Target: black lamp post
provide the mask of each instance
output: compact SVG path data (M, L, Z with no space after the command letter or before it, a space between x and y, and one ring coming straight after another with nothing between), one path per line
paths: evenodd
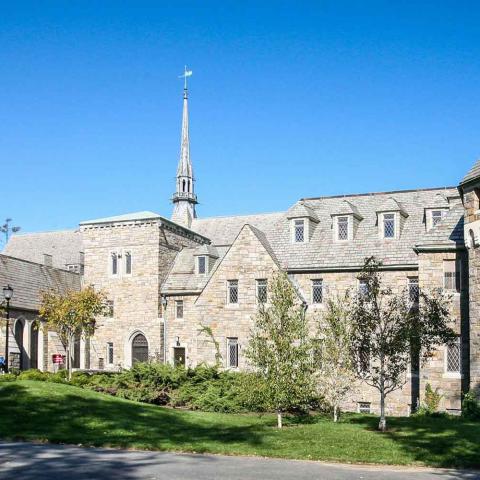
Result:
M10 306L10 301L13 296L13 289L10 285L6 285L8 286L3 287L3 292L4 298L6 302L6 332L5 355L5 361L6 365L5 370L8 374L9 366L9 328Z

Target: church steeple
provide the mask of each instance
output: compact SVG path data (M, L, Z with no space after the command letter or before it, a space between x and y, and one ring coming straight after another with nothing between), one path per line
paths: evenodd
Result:
M173 221L190 229L192 219L196 217L195 207L197 200L194 190L194 177L192 165L190 157L189 130L188 99L187 78L192 75L192 71L188 71L186 66L184 73L181 77L184 78L183 111L182 123L181 146L180 157L177 170L176 181L176 191L173 196L172 200L174 205L172 216Z

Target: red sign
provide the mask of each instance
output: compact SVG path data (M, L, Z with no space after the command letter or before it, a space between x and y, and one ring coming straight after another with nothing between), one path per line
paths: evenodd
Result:
M54 364L63 364L64 362L65 356L60 354L53 354L52 356L52 360Z

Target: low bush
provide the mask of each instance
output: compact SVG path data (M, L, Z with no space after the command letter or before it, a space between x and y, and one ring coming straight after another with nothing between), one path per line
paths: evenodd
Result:
M15 374L9 373L8 374L4 374L0 375L0 383L7 382L15 381L17 377Z
M48 374L40 371L41 370L35 369L31 369L29 370L23 371L18 375L18 379L21 380L29 380L42 381L46 381L48 377Z
M468 392L465 396L462 403L462 417L472 420L480 420L480 402L476 398L475 394L472 392Z

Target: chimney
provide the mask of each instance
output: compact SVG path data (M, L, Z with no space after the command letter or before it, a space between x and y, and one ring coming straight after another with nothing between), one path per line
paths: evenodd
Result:
M48 267L52 267L53 265L53 259L52 255L48 254L43 254L44 256L44 265Z

